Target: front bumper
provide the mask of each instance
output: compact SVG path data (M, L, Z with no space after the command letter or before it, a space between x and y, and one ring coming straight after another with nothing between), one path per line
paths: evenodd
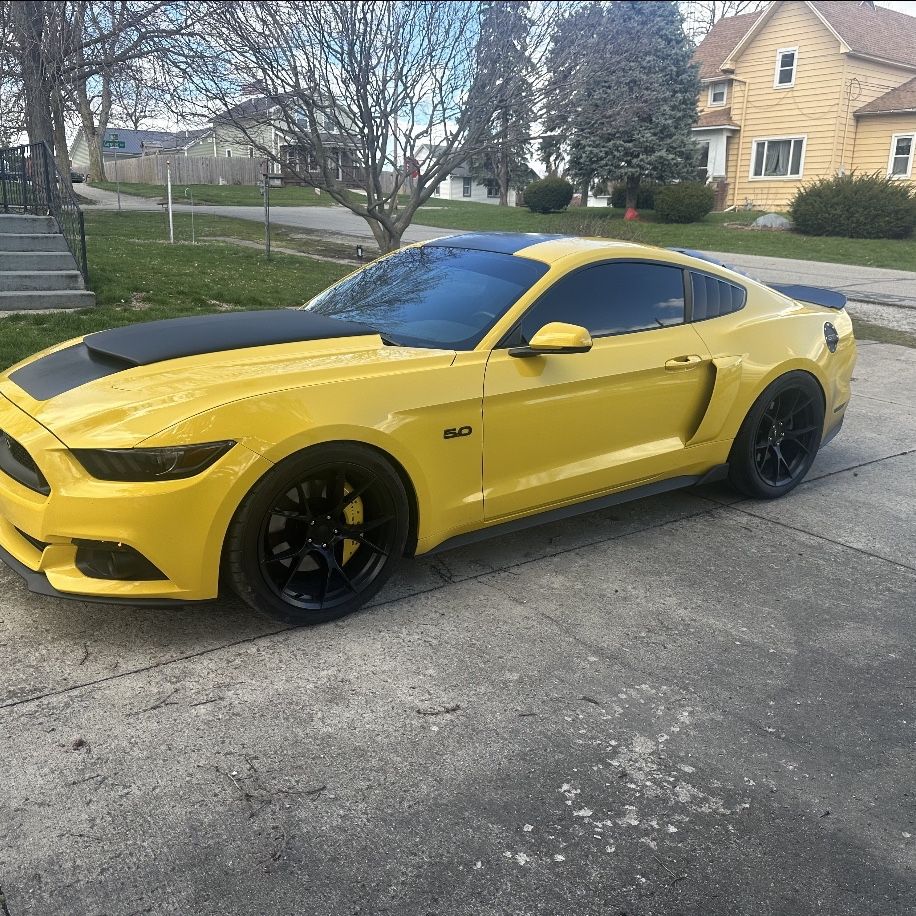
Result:
M40 494L0 471L0 559L25 579L29 589L39 593L120 603L177 603L215 598L218 593L219 569L224 536L236 508L260 476L272 465L239 443L210 468L196 477L177 481L123 482L97 480L91 477L57 438L8 400L0 396L0 428L28 452L51 487L48 495ZM108 542L133 548L161 571L165 578L143 580L105 579L88 576L77 565L78 542Z

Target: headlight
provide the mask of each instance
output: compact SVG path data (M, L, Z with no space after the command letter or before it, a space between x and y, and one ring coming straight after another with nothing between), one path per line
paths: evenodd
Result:
M221 441L187 446L153 448L101 449L73 449L73 454L90 475L98 479L121 481L146 481L183 479L197 475L213 464L234 445L235 441Z

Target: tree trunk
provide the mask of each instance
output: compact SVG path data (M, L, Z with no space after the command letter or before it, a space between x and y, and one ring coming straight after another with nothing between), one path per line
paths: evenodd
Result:
M504 109L502 113L502 121L501 138L498 155L498 173L497 177L500 193L499 206L504 207L508 206L509 176L509 160L508 139L509 117L508 111Z
M102 101L97 124L90 105L85 84L79 84L76 88L76 96L83 135L86 141L89 159L88 178L90 182L107 181L102 146L111 109L111 97L107 78L103 77Z
M580 207L587 207L589 198L589 190L592 179L592 175L583 180L580 193Z
M46 142L53 150L54 132L49 98L50 88L44 57L42 52L44 25L44 3L40 0L31 0L31 2L19 2L11 4L12 26L16 35L23 93L25 123L30 143Z
M636 175L628 175L626 179L626 209L637 209L638 194L640 183L640 176Z
M60 174L61 190L68 194L72 192L72 185L70 177L70 169L69 152L67 147L65 118L63 102L59 91L55 88L52 92L50 99L54 139L53 148L58 170Z
M369 225L378 246L381 254L386 254L398 250L401 246L401 241L403 229L395 225L387 226L379 220L371 217L364 217Z

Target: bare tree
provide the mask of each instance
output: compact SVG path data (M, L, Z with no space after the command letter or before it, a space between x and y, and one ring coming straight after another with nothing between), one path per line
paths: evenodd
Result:
M209 5L205 40L188 43L186 80L219 106L217 124L230 123L259 157L278 165L305 185L315 187L366 220L382 252L397 248L415 213L450 172L492 143L495 111L509 107L505 81L489 81L480 60L493 60L499 41L511 42L512 36L491 35L488 55L478 55L482 11L477 3L448 0L426 3L371 0L333 0L323 3L266 3L237 0ZM260 92L261 104L239 104L243 90ZM542 4L538 27L548 27L550 11ZM546 48L547 43L534 41L531 46ZM346 184L360 188L360 196Z
M12 3L7 0L0 0L0 146L10 145L24 130L24 119L21 83L18 60L13 51Z
M692 40L699 43L720 19L741 14L757 12L767 5L767 0L689 0L679 3L685 18L685 31Z
M112 84L134 61L168 53L171 41L179 34L186 34L198 7L183 0L9 0L9 52L18 65L17 77L21 87L25 126L31 142L46 142L54 150L64 182L68 181L69 167L66 144L66 125L70 110L76 110L90 149L91 173L95 177L104 177L100 144L113 103Z

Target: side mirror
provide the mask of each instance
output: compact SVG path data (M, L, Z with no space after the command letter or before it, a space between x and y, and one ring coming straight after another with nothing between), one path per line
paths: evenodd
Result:
M541 328L532 338L528 346L509 348L509 356L522 358L554 354L563 354L588 352L592 347L592 338L587 329L583 327L560 322L551 322Z

